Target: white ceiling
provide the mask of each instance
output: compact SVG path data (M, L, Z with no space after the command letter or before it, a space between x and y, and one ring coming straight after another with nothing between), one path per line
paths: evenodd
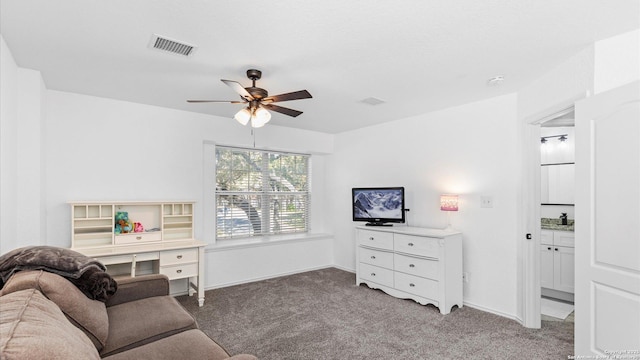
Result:
M159 0L0 0L1 32L19 67L40 70L47 88L216 115L231 119L241 105L225 104L187 104L186 99L238 100L238 96L219 79L228 79L251 85L244 72L250 67L264 71L257 85L267 89L271 95L306 89L313 95L313 99L277 103L305 112L296 119L275 113L271 122L280 125L331 133L336 133L406 117L515 91L596 40L639 28L640 0L377 0L268 1ZM194 55L187 58L147 48L153 33L199 46ZM501 86L487 86L487 79L501 74L506 79ZM385 103L373 106L361 102L368 97L383 99Z

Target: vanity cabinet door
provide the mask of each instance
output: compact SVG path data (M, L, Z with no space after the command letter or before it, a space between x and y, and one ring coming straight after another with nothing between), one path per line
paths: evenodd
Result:
M554 232L550 230L546 230L542 229L540 235L540 240L541 244L549 245L553 245L554 243Z
M554 248L550 245L541 245L541 255L540 259L541 277L541 287L552 289L554 288Z
M574 286L575 282L574 277L574 268L575 264L574 257L574 248L564 247L554 247L554 279L555 289L571 293L574 293Z

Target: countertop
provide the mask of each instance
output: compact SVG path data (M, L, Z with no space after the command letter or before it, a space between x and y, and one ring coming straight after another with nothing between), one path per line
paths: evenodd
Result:
M568 219L567 225L561 225L561 219L557 218L541 218L541 228L543 229L550 230L569 231L573 232L575 223L573 219Z

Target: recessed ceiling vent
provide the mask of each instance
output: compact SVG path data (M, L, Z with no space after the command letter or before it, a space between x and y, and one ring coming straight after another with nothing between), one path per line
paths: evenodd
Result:
M157 34L153 34L149 43L149 47L179 55L186 56L190 56L194 53L197 48L195 45L193 45L168 38Z

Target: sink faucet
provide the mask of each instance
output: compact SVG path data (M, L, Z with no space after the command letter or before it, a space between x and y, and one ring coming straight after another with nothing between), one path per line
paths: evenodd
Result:
M568 224L567 213L561 213L560 220L561 218L561 223L562 225L566 225Z

